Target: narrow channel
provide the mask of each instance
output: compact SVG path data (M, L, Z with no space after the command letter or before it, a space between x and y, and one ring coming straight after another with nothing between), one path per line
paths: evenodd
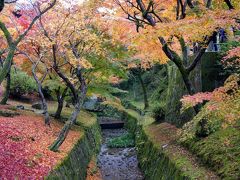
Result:
M120 129L102 129L102 136L103 140L99 156L98 157L98 165L100 169L102 175L102 179L105 180L143 180L144 178L143 174L139 168L138 165L137 155L135 147L119 148L109 148L107 144L108 141L113 138L119 137L127 133L127 130L126 130L122 128Z

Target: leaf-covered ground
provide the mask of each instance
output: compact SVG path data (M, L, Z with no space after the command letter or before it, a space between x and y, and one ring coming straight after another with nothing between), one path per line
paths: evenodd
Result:
M102 180L102 176L100 170L97 166L96 160L97 161L96 157L94 157L89 164L87 170L87 175L86 180Z
M0 117L0 175L1 179L41 179L48 174L48 173L69 151L73 146L73 145L81 135L80 131L75 130L71 130L66 140L61 147L59 152L56 153L49 150L48 148L50 144L54 141L63 125L55 121L53 121L50 128L44 125L44 121L43 118L32 113L27 113L25 112L18 116L10 117ZM0 106L0 110L7 108L3 106Z

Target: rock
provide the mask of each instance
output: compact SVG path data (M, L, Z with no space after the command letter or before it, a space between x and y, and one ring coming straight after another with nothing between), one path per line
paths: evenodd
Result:
M15 107L19 110L24 110L26 108L22 105L18 105Z
M164 144L162 147L163 149L167 147L168 145L169 144Z
M101 99L96 96L92 96L92 97L86 99L83 105L83 107L84 109L89 111L98 112L102 111L102 109L103 109L101 105L102 99Z
M44 109L43 108L42 103L38 102L34 104L33 103L32 108L40 110Z
M0 110L0 116L7 117L12 117L20 115L18 112L16 112L9 110Z

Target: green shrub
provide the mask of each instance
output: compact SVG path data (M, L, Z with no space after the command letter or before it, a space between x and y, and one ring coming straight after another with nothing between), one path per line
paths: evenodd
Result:
M111 139L107 142L107 146L111 148L119 148L134 147L135 145L134 137L133 134L128 133L126 134L125 134L119 137Z
M151 116L158 122L164 122L165 118L165 114L166 110L165 109L165 103L160 103L153 105L153 107L151 109Z
M26 73L22 71L18 70L16 71L12 71L11 76L11 82L10 91L11 95L15 96L16 97L21 96L25 94L31 93L37 91L37 86L35 80L30 76Z
M179 141L180 143L190 147L193 142L201 140L202 138L206 137L219 130L220 128L221 130L221 125L223 121L223 117L214 111L210 112L209 111L205 105L197 115L190 121L183 126L181 130L181 135Z
M208 120L208 118L207 117L203 117L197 124L196 129L196 136L201 138L202 137L206 137L208 136L219 129L221 125L220 121L216 120L214 121Z

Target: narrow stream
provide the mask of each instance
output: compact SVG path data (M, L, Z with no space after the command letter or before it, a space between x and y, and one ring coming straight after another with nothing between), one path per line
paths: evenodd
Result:
M107 147L107 143L109 139L116 137L118 137L128 132L124 129L104 129L103 128L102 133L103 140L100 153L98 157L98 165L100 168L103 180L142 180L144 179L143 175L141 171L138 167L138 162L135 148L111 148Z

